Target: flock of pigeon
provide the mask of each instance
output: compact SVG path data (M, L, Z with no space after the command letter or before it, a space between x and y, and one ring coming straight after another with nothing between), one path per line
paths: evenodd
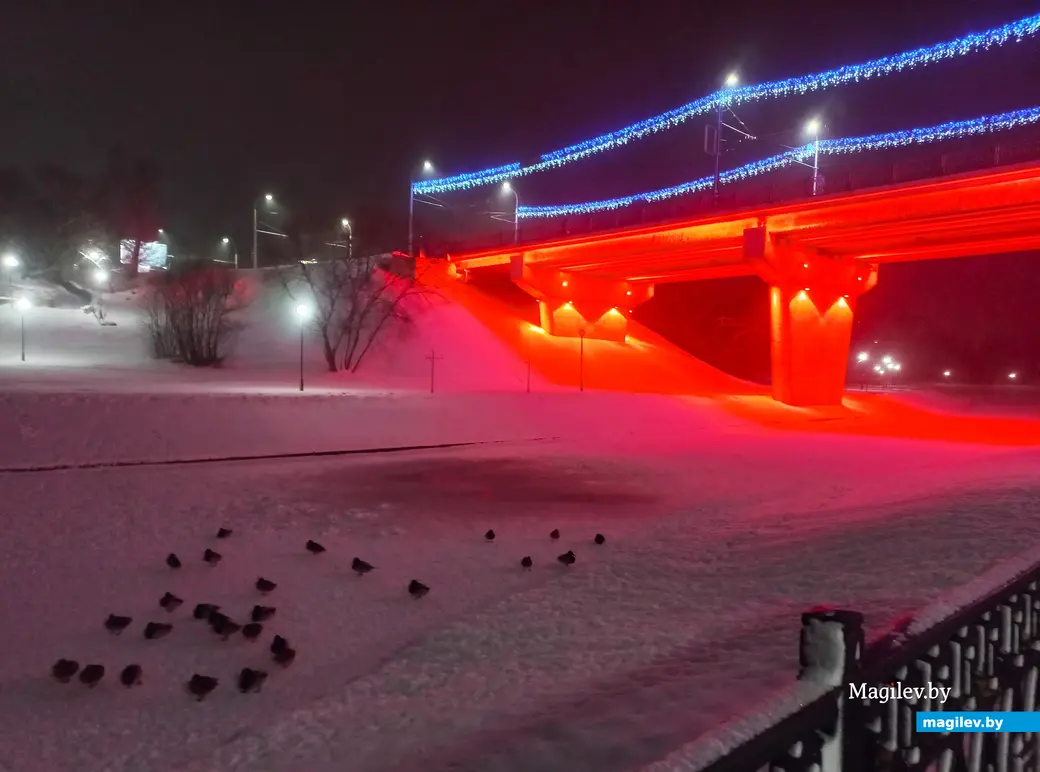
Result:
M223 613L217 604L199 603L194 607L193 618L206 622L215 634L225 641L237 633L253 643L263 635L264 623L276 614L276 606L254 605L250 613L250 623L239 624ZM78 674L80 681L92 689L105 677L105 667L100 664L87 664L81 668L77 661L61 658L52 666L52 678L67 685ZM195 673L186 684L187 690L201 702L219 686L219 678ZM238 675L237 686L241 693L259 692L268 675L266 671L244 667ZM274 662L283 667L291 666L296 656L296 651L283 636L275 635L269 647ZM129 664L120 672L120 682L129 689L142 683L143 671L139 664ZM150 640L162 638L172 632L173 624L148 621L143 630L144 638ZM120 635L132 624L132 617L110 614L103 625L111 634ZM170 614L182 605L184 600L167 591L159 600L159 606ZM412 597L421 598L430 593L430 587L413 578L406 589ZM255 590L266 597L278 587L276 583L261 576L255 582ZM369 563L355 556L350 567L359 576L364 576L375 568ZM203 561L210 566L217 566L224 556L208 547L203 554ZM326 552L326 547L313 540L307 540L305 550L316 555ZM575 553L569 550L556 558L567 568L577 562ZM182 561L172 552L166 559L166 565L173 570L182 568ZM216 534L218 539L227 539L233 534L230 529L221 527ZM528 570L533 566L532 557L526 556L521 559L521 567ZM490 542L497 538L493 529L485 532L485 539ZM602 534L596 533L594 543L602 546L606 540ZM554 529L549 536L554 541L560 538L560 530Z

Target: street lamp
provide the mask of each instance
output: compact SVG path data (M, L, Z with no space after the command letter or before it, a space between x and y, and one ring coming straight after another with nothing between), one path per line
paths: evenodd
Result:
M344 217L340 222L341 229L347 231L347 238L348 260L352 255L352 227L348 218Z
M868 352L862 351L857 356L857 362L865 362L869 361L870 356Z
M518 193L508 180L502 184L502 193L510 193L513 195L515 204L514 207L514 218L513 241L514 245L518 244L518 216L519 202Z
M17 267L21 264L19 258L13 254L9 253L3 256L2 260L2 264L5 269L12 269Z
M313 311L312 307L306 303L298 303L295 308L295 312L298 318L300 329L300 346L299 369L299 391L304 392L304 330L306 322L311 318Z
M109 272L102 268L97 268L94 273L94 279L96 283L100 285L104 285L109 279Z
M1008 374L1008 379L1013 380L1017 379L1017 374L1016 372L1012 372Z
M720 181L721 143L721 135L723 124L724 101L723 96L720 94L717 105L716 116L716 122L714 144L715 166L713 188L714 204L718 204ZM733 72L725 77L724 84L725 89L733 89L739 85L739 77L737 73Z
M223 237L222 239L222 243L226 246L229 242L229 238L227 237Z
M258 263L258 211L254 200L253 213L253 238L252 261L252 268L256 270ZM274 195L268 192L264 197L265 204L270 206L274 201ZM236 249L236 269L237 267L237 251Z
M942 374L944 378L948 378L951 377L952 373L950 370L945 370Z
M820 134L822 127L820 120L813 118L806 125L806 133L813 137L814 153L812 187L812 195L816 196L818 192Z
M14 302L15 309L19 311L21 320L21 361L24 362L26 358L25 347L25 314L32 306L32 301L25 297L20 297Z
M409 184L410 192L409 215L408 240L408 253L409 257L414 257L413 245L414 241L414 205L415 201L414 186L414 179L410 177ZM426 175L434 172L434 167L431 161L424 160L422 166L422 173Z

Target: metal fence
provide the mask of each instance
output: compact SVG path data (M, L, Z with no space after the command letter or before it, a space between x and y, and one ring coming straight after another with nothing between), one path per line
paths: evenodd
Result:
M1036 733L916 733L915 715L918 710L967 711L1036 711L1040 670L1040 563L1014 573L1013 578L992 584L996 589L945 612L935 613L894 631L868 647L864 645L863 616L853 611L817 609L803 614L799 649L801 692L810 696L803 704L769 713L769 724L737 735L746 738L726 751L712 751L728 744L719 738L702 745L708 753L689 753L682 762L665 760L647 768L647 772L665 772L682 769L703 772L923 772L928 769L949 772L1023 772L1040 770L1040 736ZM850 684L882 686L901 684L904 690L934 685L952 690L943 705L927 697L904 696L885 701L851 697Z

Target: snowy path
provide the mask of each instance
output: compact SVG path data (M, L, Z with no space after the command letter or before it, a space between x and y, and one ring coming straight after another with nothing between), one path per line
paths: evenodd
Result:
M0 578L5 589L0 615L8 646L0 664L0 758L16 770L415 770L627 770L663 755L794 677L798 613L811 603L842 603L866 612L876 626L1040 538L1040 452L706 428L678 443L628 436L597 444L518 445L402 456L0 476ZM239 696L229 682L239 667L265 663L259 644L219 642L178 610L172 636L152 643L140 639L140 622L167 617L155 604L163 591L244 611L257 601L251 584L260 573L280 582L270 602L280 608L270 630L287 634L301 653L292 669L273 673L261 696ZM56 685L45 674L59 655L104 663L111 673L95 691ZM222 677L222 687L205 703L192 702L181 685L194 671ZM129 693L113 682L118 669L134 660L144 666L145 685ZM116 639L100 626L109 611L135 615L135 627ZM411 577L428 582L434 591L418 603L403 592ZM205 545L225 552L225 562L211 570L196 561ZM362 580L348 571L355 554L380 567ZM161 562L170 549L190 559L175 576ZM302 553L302 541L313 536L331 549L317 558ZM573 547L580 562L567 571L553 557ZM227 543L209 538L220 524L236 529ZM516 565L528 553L537 561L529 574ZM605 547L590 544L596 530L609 536ZM500 534L494 545L481 538L488 526ZM558 544L546 538L553 526L565 534Z

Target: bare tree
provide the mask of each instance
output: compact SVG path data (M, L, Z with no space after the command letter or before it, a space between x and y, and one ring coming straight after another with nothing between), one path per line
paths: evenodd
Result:
M240 304L236 302L236 287L233 275L228 271L210 266L197 266L167 275L157 284L151 287L146 302L146 326L155 357L177 359L194 366L206 366L218 364L225 358L228 342L238 329L228 315Z
M313 326L321 340L325 361L330 371L345 370L355 373L372 347L390 331L403 331L414 322L415 312L431 298L431 290L420 282L413 261L388 255L351 257L331 244L332 250L321 250L322 257L307 257L280 272L281 284L293 302L310 302L314 308Z

